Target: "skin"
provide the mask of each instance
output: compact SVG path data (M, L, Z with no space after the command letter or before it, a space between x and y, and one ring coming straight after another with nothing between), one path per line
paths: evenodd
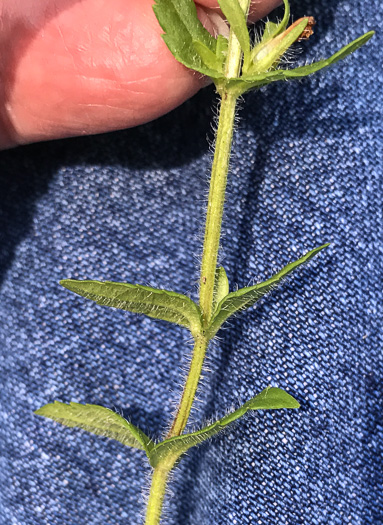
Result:
M162 32L152 10L153 0L15 0L0 0L0 148L4 149L27 143L79 135L100 133L139 125L165 114L185 101L207 83L205 78L188 70L174 59L161 38ZM199 16L206 28L214 34L225 30L216 0L198 0L197 7ZM251 10L251 20L262 18L279 4L281 0L254 0Z

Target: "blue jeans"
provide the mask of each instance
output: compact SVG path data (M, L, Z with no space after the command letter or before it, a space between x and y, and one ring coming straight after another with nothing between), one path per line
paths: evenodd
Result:
M238 423L228 432L189 452L173 475L164 523L171 525L294 524L352 525L383 524L382 476L382 240L382 129L383 83L382 8L380 0L305 1L291 5L295 18L312 13L317 19L316 34L297 58L299 63L329 55L351 39L374 27L381 32L363 49L329 71L298 83L279 83L245 97L234 146L220 259L227 271L232 290L266 278L313 247L330 241L332 246L247 313L232 321L208 351L207 367L189 428L197 428L235 408L270 384L290 391L303 405L299 411L257 412ZM116 409L155 438L162 437L180 394L179 382L191 349L183 328L95 305L58 286L59 278L129 281L196 295L206 192L211 155L206 140L216 99L210 87L177 110L153 123L122 132L24 147L1 154L0 269L0 525L128 525L140 523L150 474L140 451L33 416L33 410L53 400L93 403Z

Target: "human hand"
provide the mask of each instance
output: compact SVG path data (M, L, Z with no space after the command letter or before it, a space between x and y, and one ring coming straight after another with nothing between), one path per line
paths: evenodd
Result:
M1 12L0 57L0 148L12 147L19 144L86 134L92 134L135 126L157 118L181 104L206 84L206 79L188 70L174 59L161 38L162 32L152 10L153 0L38 0L0 0ZM216 31L222 22L216 0L198 0L197 7L200 19L210 31ZM250 17L254 21L264 16L279 4L281 0L253 0Z

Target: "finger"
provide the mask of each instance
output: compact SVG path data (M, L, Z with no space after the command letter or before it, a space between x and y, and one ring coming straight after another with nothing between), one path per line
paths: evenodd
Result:
M282 0L252 0L250 8L249 16L249 20L253 22L260 19L264 17L274 9L279 6L282 2ZM218 10L219 9L218 0L198 0L198 4L206 8Z
M18 3L21 12L16 18L10 1L6 3L4 21L8 25L7 30L12 36L8 50L8 60L1 67L2 83L5 102L3 116L8 135L5 139L9 145L78 135L98 133L133 126L154 119L180 104L198 90L200 86L198 77L176 62L166 47L161 37L161 30L152 10L152 0L141 0L137 2L122 0L98 1L96 10L94 0L65 0L57 1L45 0L39 6L31 24L28 10L29 0Z
M0 129L0 146L7 147L30 142L87 134L92 134L130 127L152 120L170 111L198 91L206 81L200 75L188 70L175 60L162 40L161 31L152 9L153 0L128 1L123 0L39 0L38 4L25 0L2 0L2 32L0 42Z

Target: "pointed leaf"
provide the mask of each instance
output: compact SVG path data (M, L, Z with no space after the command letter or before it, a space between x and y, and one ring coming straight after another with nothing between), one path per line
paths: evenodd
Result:
M281 22L278 26L278 28L275 34L273 35L274 37L280 34L284 31L286 30L290 17L290 8L289 1L287 0L283 0L284 4L284 16Z
M165 33L163 36L164 41L176 59L187 67L214 78L222 77L222 73L206 66L202 61L200 56L193 45L193 41L198 41L209 49L215 54L216 50L216 41L203 26L198 18L194 0L157 0L153 8L158 21Z
M207 330L208 337L212 339L223 323L231 316L243 310L252 306L266 294L280 284L283 279L297 268L308 261L330 244L326 244L309 252L304 256L298 260L287 265L282 270L272 277L264 282L260 283L256 285L240 289L238 291L230 293L218 304L210 325Z
M363 35L344 47L336 53L327 59L322 60L307 66L298 67L294 69L286 70L281 69L260 74L252 75L244 75L238 79L232 79L227 83L233 88L237 88L238 94L242 94L251 89L258 88L275 81L293 79L299 79L310 75L322 69L330 66L343 59L367 43L375 33L373 30Z
M279 24L271 21L267 21L269 22L266 22L264 30L260 43L253 48L252 51L251 55L252 59L258 52L260 48L270 40L275 37L278 33Z
M246 70L250 61L250 39L246 19L247 13L245 14L237 0L217 0L223 13L229 23L231 28L234 32L241 46L244 56L244 69Z
M261 50L265 48L267 43L285 31L287 27L289 21L290 15L290 6L288 0L284 0L285 11L283 19L280 23L276 23L269 21L265 24L265 28L260 43L257 45L255 45L251 52L250 60L250 64L253 64L256 56L260 54ZM248 74L248 70L244 73Z
M280 23L276 23L269 21L265 24L265 29L261 40L261 44L265 43L269 40L277 36L286 30L290 17L290 6L288 0L284 0L284 6L285 10L283 19ZM256 45L252 51L252 57L257 53L256 49Z
M228 425L241 417L251 410L263 410L289 408L294 409L299 408L300 404L290 395L281 389L272 387L268 387L259 394L247 402L241 407L232 413L227 415L218 421L201 430L188 434L184 434L176 437L170 438L154 446L150 453L149 458L151 464L154 468L164 459L169 457L178 457L191 448L203 442L216 434Z
M218 70L222 71L223 63L223 56L218 57L217 54L212 51L205 45L198 41L193 41L193 45L195 49L200 57L203 63L209 68L214 70Z
M218 304L228 295L229 291L229 282L226 273L225 269L222 267L216 268L215 281L214 297L213 312L217 304Z
M316 72L326 67L330 66L343 59L361 47L369 41L375 33L375 31L371 31L366 33L344 47L336 53L327 59L322 60L317 62L310 65L300 67L290 70L285 70L286 78L300 78L307 76Z
M223 65L224 64L227 56L228 46L228 39L221 35L218 35L217 37L216 54L219 60L222 60Z
M138 428L113 411L101 406L88 404L84 405L72 402L68 404L56 401L53 403L47 404L35 411L35 414L46 417L68 427L74 427L82 429L94 434L110 438L118 441L127 446L143 450L148 454L154 445L150 438Z
M69 279L61 280L60 284L69 290L88 299L95 301L97 304L125 310L136 313L148 315L150 317L167 321L181 325L189 329L194 335L200 332L201 326L201 317L199 307L187 296L173 292L139 285L133 285L128 283L124 283L92 281L81 281Z

